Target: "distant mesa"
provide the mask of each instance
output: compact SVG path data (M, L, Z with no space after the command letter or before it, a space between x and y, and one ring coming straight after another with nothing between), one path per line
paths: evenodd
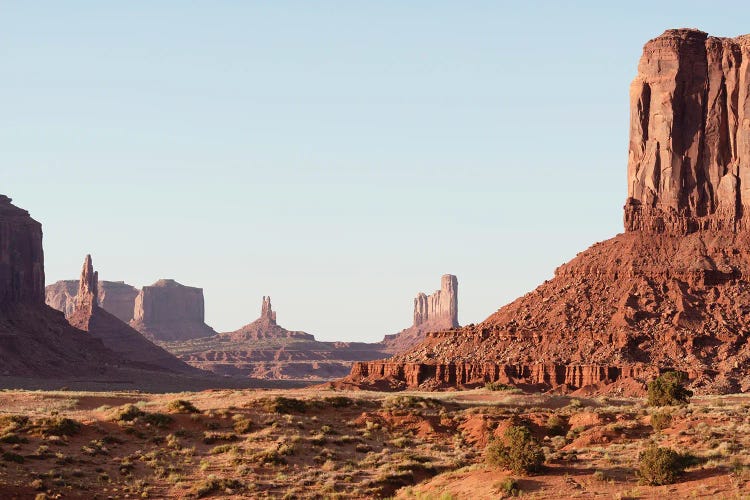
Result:
M129 323L133 318L135 300L139 292L138 289L121 281L99 281L98 288L98 298L99 306L125 323ZM79 280L62 280L49 285L45 289L47 305L63 312L68 319L75 310L75 297L78 292Z
M186 340L210 336L217 333L205 323L203 288L192 287L183 285L172 279L162 279L150 286L146 286L142 288L135 300L133 319L131 325L145 336L156 341L165 341Z
M413 325L397 334L387 335L381 343L389 353L395 353L406 350L423 340L426 333L459 328L458 317L458 281L456 276L447 273L441 277L441 289L428 296L423 293L419 293L414 300Z

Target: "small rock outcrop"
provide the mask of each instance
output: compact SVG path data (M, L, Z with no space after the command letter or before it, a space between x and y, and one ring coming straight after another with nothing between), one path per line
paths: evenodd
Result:
M269 339L294 338L315 341L314 335L299 331L290 331L277 324L276 319L276 312L272 310L271 298L264 296L262 299L261 314L259 318L235 331L221 334L221 338L227 337L237 341Z
M450 329L458 327L458 284L457 277L447 273L441 277L441 289L428 296L423 293L419 293L414 300L413 325L396 334L386 336L381 343L389 353L397 353L408 349L424 339L426 333Z
M84 262L79 283L78 293L75 298L75 309L69 320L72 325L101 340L106 347L130 360L135 362L148 369L169 371L178 373L195 374L199 372L176 358L162 348L155 345L144 337L138 332L99 306L98 301L98 272L94 271L91 255L87 255Z
M136 288L121 281L98 281L98 300L100 307L112 314L122 321L128 323L133 319L135 300L139 292ZM45 287L46 303L51 307L61 311L69 318L75 310L75 298L78 292L79 282L75 280L61 280Z
M43 303L44 299L44 260L42 244L42 229L41 224L31 218L28 212L11 204L12 199L0 194L0 303L18 302Z
M204 322L204 298L202 289L183 285L171 279L162 279L150 286L143 287L135 300L134 313L131 325L145 336L156 341L166 341L185 340L216 335L215 331Z
M636 77L631 86L631 114L628 168L628 198L625 209L625 230L640 230L681 235L700 230L733 230L748 228L750 203L750 35L731 38L712 37L701 31L688 29L668 30L645 45Z

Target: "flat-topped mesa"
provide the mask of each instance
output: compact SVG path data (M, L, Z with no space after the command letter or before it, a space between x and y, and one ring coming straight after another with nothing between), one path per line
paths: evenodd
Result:
M263 296L262 303L262 309L260 319L265 321L271 325L276 325L276 313L272 309L270 296Z
M183 285L171 279L162 279L152 285L143 287L136 298L135 302L132 326L150 339L167 341L178 340L185 340L215 335L215 331L204 323L204 301L202 289Z
M0 194L0 304L22 302L44 304L44 261L42 245L42 229L41 224L31 218L28 212L11 204L12 199Z
M749 228L750 215L750 34L734 38L711 37L698 29L666 30L662 35L646 43L630 93L631 118L628 169L628 198L625 205L624 224L626 231L643 231L673 234L685 234L702 230L736 230Z
M454 328L458 327L458 285L456 276L448 274L442 276L441 281L441 289L428 296L420 292L414 300L414 326L424 331L428 329L440 330Z

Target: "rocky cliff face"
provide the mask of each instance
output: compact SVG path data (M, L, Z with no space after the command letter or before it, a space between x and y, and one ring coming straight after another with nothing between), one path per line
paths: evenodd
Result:
M743 229L748 226L746 212L750 204L750 35L732 39L711 37L700 30L669 30L646 44L638 68L638 74L631 86L631 114L628 168L628 197L625 210L625 227L627 231L642 230L682 235L699 230L728 230Z
M0 194L0 303L19 302L44 303L44 273L41 224L31 218L26 210L21 209L11 204L11 199Z
M167 341L192 339L213 335L217 332L204 323L204 307L203 290L199 288L186 286L169 279L162 279L150 286L144 286L136 298L132 326L144 335L152 340Z
M750 229L745 223L744 206L750 204L750 141L750 122L748 36L720 40L695 30L670 30L646 44L632 91L632 114L627 198L624 218L626 233L596 244L556 270L554 278L502 308L478 325L428 334L423 342L390 360L356 364L346 383L362 386L420 387L435 388L498 381L569 391L631 392L634 387L640 388L661 369L676 369L687 373L695 389L705 392L750 391L750 307L750 253Z
M134 306L139 290L121 281L104 281L100 280L98 284L98 300L100 307L112 314L122 321L128 323L133 319ZM75 309L75 298L78 292L79 280L61 280L45 287L46 304L64 313L66 317L70 317Z
M394 353L405 351L424 339L426 333L450 329L458 327L458 287L457 276L446 274L441 277L441 289L428 296L423 293L419 293L414 300L413 325L396 334L386 336L381 343L387 352Z

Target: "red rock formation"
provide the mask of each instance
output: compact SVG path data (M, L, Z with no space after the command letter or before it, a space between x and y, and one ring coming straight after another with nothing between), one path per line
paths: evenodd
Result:
M347 382L367 386L389 379L391 386L426 387L473 384L495 380L573 390L592 385L614 387L631 380L641 385L659 370L676 369L687 372L694 387L704 392L750 390L750 349L747 342L750 331L750 229L743 218L750 196L750 36L719 40L696 30L670 30L646 44L631 94L632 115L627 198L624 218L626 233L596 244L556 270L554 278L496 312L479 325L428 334L424 342L387 361L355 364Z
M128 323L133 319L135 300L140 290L122 281L108 281L100 280L98 286L98 299L100 307L112 314L122 321ZM46 302L49 306L61 311L69 318L75 310L75 298L78 292L79 280L61 280L45 287Z
M299 331L289 331L278 325L276 321L276 312L272 311L271 298L264 296L262 300L261 316L256 320L251 323L246 325L235 331L221 334L220 338L226 338L235 341L241 341L267 339L294 338L298 339L315 340L314 335Z
M456 276L448 274L441 277L441 289L428 296L420 292L414 300L414 321L412 326L396 334L386 336L381 343L387 352L392 353L402 352L417 344L424 339L426 333L444 330L458 327L458 284Z
M747 227L745 211L750 205L750 70L750 35L733 39L709 37L706 33L696 30L670 30L645 44L637 75L631 86L631 116L628 170L628 198L625 211L625 226L628 231L639 230L684 234L700 230L732 230Z
M152 343L131 327L100 307L98 303L98 272L94 271L91 256L87 255L84 262L80 280L78 292L75 298L76 309L69 319L70 324L101 340L104 346L149 370L162 370L180 373L197 374L198 371L179 360L168 352Z
M170 279L156 281L152 286L143 287L135 300L134 317L131 325L145 336L153 340L164 341L185 340L216 335L215 331L204 322L204 307L203 290L199 288L186 286Z
M26 210L21 209L11 204L11 199L0 194L0 303L19 302L39 303L44 301L44 274L41 224L31 218Z

